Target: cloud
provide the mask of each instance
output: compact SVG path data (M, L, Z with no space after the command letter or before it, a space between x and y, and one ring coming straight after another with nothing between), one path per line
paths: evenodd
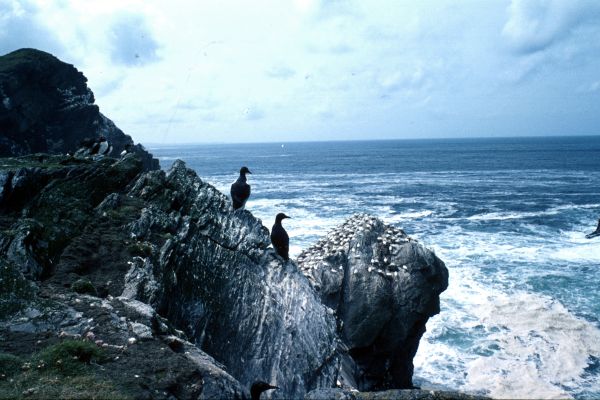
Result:
M404 92L406 95L422 89L426 89L430 86L430 82L424 70L421 66L415 66L411 68L407 68L388 73L381 73L376 80L381 92L379 97L384 98L388 98L397 92Z
M600 80L599 80L586 84L580 85L580 86L577 90L578 93L582 93L591 94L600 93Z
M0 0L0 55L25 47L35 48L41 50L64 57L65 49L55 34L43 23L43 19L39 8L31 2L27 1L15 2Z
M249 107L244 110L243 115L244 119L251 121L263 119L265 117L265 113L259 108L255 106L251 106L253 107Z
M325 20L338 17L351 16L355 15L356 10L351 1L345 0L294 0L294 4L297 10L309 17L315 20Z
M542 51L565 39L578 29L592 22L600 19L600 2L593 0L512 0L508 10L509 18L502 30L502 34L507 40L513 51L520 54L529 54Z
M296 71L286 66L280 65L277 66L274 66L269 69L266 73L267 76L271 78L280 79L288 79L296 75Z
M118 15L110 28L110 54L112 61L126 66L143 65L155 62L161 60L157 52L160 46L154 38L152 33L148 27L145 20L142 15L125 12Z

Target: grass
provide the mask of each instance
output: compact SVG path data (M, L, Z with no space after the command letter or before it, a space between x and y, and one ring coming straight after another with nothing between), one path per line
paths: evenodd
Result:
M48 368L64 375L78 375L85 371L86 366L93 362L97 363L105 361L106 357L103 351L93 343L87 341L77 340L66 340L62 342L46 348L36 355L33 360L38 369Z
M48 347L33 355L25 360L10 354L0 353L0 399L26 398L31 399L48 399L52 398L69 399L88 399L127 398L114 384L102 374L101 363L107 360L104 351L91 342L80 340L66 340L60 343Z
M0 318L5 318L15 313L23 308L33 297L35 289L33 285L23 276L15 265L11 263L0 261Z
M86 279L79 279L72 284L71 289L75 292L81 294L89 294L95 296L97 296L97 291L93 284L92 284L90 280Z

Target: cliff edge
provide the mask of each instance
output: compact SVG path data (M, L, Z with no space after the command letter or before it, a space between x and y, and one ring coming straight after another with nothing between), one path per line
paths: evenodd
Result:
M151 155L141 150L116 158L76 158L57 154L79 141L85 126L105 126L82 74L41 52L25 50L1 58L0 78L3 100L0 112L0 147L13 156L0 159L0 397L148 398L249 398L249 384L260 379L280 387L263 397L284 398L358 396L358 391L396 390L402 396L433 396L433 392L412 390L412 361L429 317L439 312L439 294L447 288L448 272L440 258L404 233L372 216L355 215L294 260L284 261L271 249L268 230L249 211L232 209L229 199L178 160L167 171L157 170ZM28 86L41 92L38 106L28 101ZM111 131L113 143L132 140L118 131ZM63 69L44 75L45 83L35 81L54 64ZM64 82L76 83L66 98ZM10 64L17 56L19 69Z

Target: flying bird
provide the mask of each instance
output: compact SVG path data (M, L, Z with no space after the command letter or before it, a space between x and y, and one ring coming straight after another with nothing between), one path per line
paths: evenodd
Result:
M286 231L283 227L281 223L283 219L288 218L292 218L282 213L278 213L276 217L275 223L272 228L270 237L272 242L273 246L279 255L285 260L289 260L289 237Z
M250 170L245 166L240 169L240 174L238 178L231 186L230 192L234 211L240 208L244 208L245 204L249 197L251 192L251 188L247 181L246 175L247 173L251 174Z

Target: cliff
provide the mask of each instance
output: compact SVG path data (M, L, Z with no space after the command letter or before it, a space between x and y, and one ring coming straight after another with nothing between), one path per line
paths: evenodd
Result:
M0 57L0 157L26 155L34 153L63 154L76 151L84 138L94 139L103 134L113 146L112 154L118 156L125 147L129 145L130 150L138 153L146 170L159 169L158 160L154 159L140 144L135 145L131 137L125 134L109 119L100 112L92 92L87 86L87 78L73 66L59 60L50 54L34 49L21 49Z
M371 259L379 249L378 237L391 228L376 219L356 216L347 223L357 225L343 251L336 256L342 269L335 272L344 283L335 302L322 296L337 286L323 283L331 267L325 264L306 267L308 262L284 262L269 247L268 230L248 211L232 211L228 198L177 161L169 171L146 171L134 153L118 159L76 161L68 157L35 155L0 161L1 258L2 282L0 337L0 351L26 359L65 338L89 338L106 353L100 368L87 372L132 397L205 396L217 389L218 396L241 397L250 383L261 378L279 386L273 398L301 397L312 389L342 386L369 390L411 386L412 358L427 317L437 311L438 294L446 287L447 272L441 260L400 232L394 237L400 249L388 262L406 265L391 277L369 272L365 262L353 261ZM357 311L379 316L365 324L353 316ZM310 255L334 262L329 253L312 248Z
M149 154L135 151L120 158L90 159L43 153L17 156L25 152L48 149L30 129L48 134L50 128L27 113L8 115L5 109L3 121L23 121L9 126L29 127L22 136L1 134L0 140L17 154L0 160L0 397L143 398L249 398L248 386L257 379L267 381L280 387L264 396L274 398L380 396L356 392L395 389L394 395L440 398L438 392L412 390L412 361L428 318L439 312L439 294L447 287L448 273L441 259L404 233L371 216L355 215L296 259L285 262L271 249L268 231L249 211L233 211L229 199L178 160L167 172L149 168ZM75 121L95 106L85 102L62 117ZM17 103L16 86L10 89L10 107ZM86 81L77 71L64 81ZM55 103L65 100L52 94ZM76 135L63 141L74 143ZM49 110L57 105L49 100ZM55 87L43 89L55 93Z

